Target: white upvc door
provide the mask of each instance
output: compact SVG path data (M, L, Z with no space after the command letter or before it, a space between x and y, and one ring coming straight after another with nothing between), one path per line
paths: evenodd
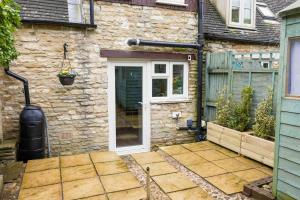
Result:
M108 69L108 96L109 128L109 150L117 152L120 155L122 155L140 152L145 152L150 151L150 101L149 92L147 92L149 88L148 84L149 74L151 74L150 67L147 62L123 61L116 61L112 62L109 62ZM138 81L142 78L141 85L138 90L139 90L139 100L138 104L140 108L133 111L127 111L129 108L119 112L120 108L119 104L117 102L116 91L121 89L116 87L124 87L118 81L116 85L116 80L123 76L124 80L130 82L126 79L126 75L124 72L120 77L120 71L126 71L128 76L133 76L134 80L135 73L139 76ZM124 130L124 136L132 130L134 131L139 130L138 136L137 143L129 143L124 145L124 141L127 140L122 141L122 145L120 145L117 139L117 134L119 134L120 130ZM126 121L130 121L127 123L136 123L132 126L139 127L134 129L129 124L128 128L120 129L118 123L122 123L126 125ZM136 122L131 122L134 120L127 120L127 113L134 112L136 114L131 116ZM123 115L125 119L120 119ZM137 106L137 102L135 102L135 106ZM131 72L128 70L134 70ZM118 78L116 76L118 72Z

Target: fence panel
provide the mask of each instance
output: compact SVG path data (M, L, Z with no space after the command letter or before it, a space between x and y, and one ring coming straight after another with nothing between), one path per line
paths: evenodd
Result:
M225 52L223 53L207 53L206 76L206 89L205 116L207 121L213 121L216 117L216 101L219 94L223 89L227 89L228 94L232 94L233 98L238 101L240 100L242 89L246 86L252 86L254 90L254 96L252 110L252 117L254 121L255 111L259 103L264 100L268 92L268 87L274 90L274 108L275 110L277 92L273 89L277 87L278 74L279 58L279 53L277 52L242 53L234 54L231 52Z

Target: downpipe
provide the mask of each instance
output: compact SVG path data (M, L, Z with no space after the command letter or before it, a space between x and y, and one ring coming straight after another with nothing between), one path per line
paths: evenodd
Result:
M29 84L27 79L9 70L11 69L8 68L4 68L5 72L7 75L12 77L22 82L23 84L24 90L25 100L25 104L26 106L30 106L31 105L30 98L29 88Z

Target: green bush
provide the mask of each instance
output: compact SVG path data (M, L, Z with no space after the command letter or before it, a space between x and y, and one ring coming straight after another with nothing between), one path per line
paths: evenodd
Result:
M229 97L226 97L226 90L223 90L220 94L217 100L217 108L216 119L218 124L226 127L240 131L244 131L248 128L251 121L251 107L253 100L253 95L254 91L253 91L252 87L248 86L244 88L243 89L241 95L241 102L236 102L238 101L233 100L232 95L229 95Z
M256 112L255 119L255 123L253 127L254 132L256 136L264 138L268 136L274 136L275 130L275 118L273 114L273 92L270 88L268 94L268 95L258 106Z
M8 67L11 61L17 58L18 54L14 46L15 42L13 33L17 30L16 29L20 24L20 10L18 5L12 0L3 0L1 1L0 2L0 66L4 67Z

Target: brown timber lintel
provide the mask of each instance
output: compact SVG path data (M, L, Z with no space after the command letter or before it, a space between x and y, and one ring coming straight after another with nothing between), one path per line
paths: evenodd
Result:
M196 57L194 53L189 54L183 53L178 53L158 52L153 52L139 51L135 51L115 50L106 50L104 49L100 51L100 55L101 57L114 58L130 58L149 59L161 59L180 60L188 60L189 56L191 57L191 60L196 60Z

